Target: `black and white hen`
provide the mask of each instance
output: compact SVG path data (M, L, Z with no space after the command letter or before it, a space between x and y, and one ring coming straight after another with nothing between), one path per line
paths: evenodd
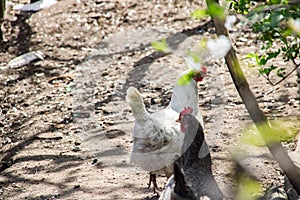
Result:
M211 167L212 165L211 156L209 152L205 156L201 158L198 156L203 142L205 141L204 134L202 126L192 113L192 108L185 108L180 114L179 120L181 124L181 131L185 134L184 141L182 148L182 155L174 163L174 175L171 177L169 179L165 189L160 197L160 200L195 200L204 199L219 200L223 199L223 195L216 182L213 176Z

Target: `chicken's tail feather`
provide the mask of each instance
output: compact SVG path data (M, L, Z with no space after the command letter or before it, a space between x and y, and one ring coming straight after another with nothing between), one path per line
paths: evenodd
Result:
M144 102L141 95L138 90L134 87L129 87L127 91L127 93L126 100L127 100L129 104L132 109L133 113L137 119L138 114L139 115L142 115L145 116L141 118L149 117L149 113L146 111L145 107Z

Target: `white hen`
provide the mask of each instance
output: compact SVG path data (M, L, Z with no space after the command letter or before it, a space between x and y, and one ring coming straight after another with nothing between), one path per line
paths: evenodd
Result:
M135 164L145 170L151 172L165 170L167 171L162 171L169 177L172 173L172 169L169 170L170 172L165 167L173 163L174 153L180 153L180 144L182 143L184 135L178 131L179 129L179 125L176 121L178 114L177 112L171 109L167 109L161 110L150 115L146 110L141 96L137 89L133 87L130 87L127 92L127 96L129 103L131 107L136 120L135 123L132 135L133 139L133 145L130 160Z
M167 178L171 176L173 172L173 163L176 157L181 154L181 149L183 141L184 135L180 130L180 124L176 121L183 108L188 107L193 108L193 112L203 127L203 119L198 107L198 98L197 81L201 81L207 70L203 67L203 71L196 74L188 84L184 85L175 85L169 106L165 109L156 112L152 114L149 114L146 109L141 95L136 88L130 87L127 91L127 100L131 108L136 121L134 127L132 135L133 141L133 145L130 158L131 162L142 168L144 170L150 172L150 179L149 186L153 180L154 190L157 186L155 180L155 174L166 174ZM204 156L208 153L208 148L206 143L205 143L203 152ZM180 75L178 79L189 72L187 70Z

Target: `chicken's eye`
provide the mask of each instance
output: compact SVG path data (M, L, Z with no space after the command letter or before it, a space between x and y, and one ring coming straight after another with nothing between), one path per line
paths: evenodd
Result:
M168 143L168 139L165 137L164 136L163 143L166 144Z

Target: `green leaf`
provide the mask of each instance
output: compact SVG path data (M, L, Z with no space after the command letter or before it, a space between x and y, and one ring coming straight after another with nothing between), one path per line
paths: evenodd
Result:
M266 74L264 75L269 76L271 72L277 68L276 66L272 65L270 67L266 67L258 69L260 74Z
M271 65L272 62L282 58L285 62L292 61L294 62L300 60L300 41L299 43L300 35L299 21L300 15L300 9L299 5L294 3L290 0L270 0L252 4L256 1L248 0L228 0L230 3L229 8L233 11L240 13L248 13L246 16L248 23L253 31L258 34L256 40L259 45L260 52L257 57L253 56L249 56L248 58L255 59L258 67L259 73L269 75L272 73L276 74L282 78L285 74L283 68L271 66L267 68L266 65Z
M289 119L281 119L271 120L269 121L272 128L271 130L267 128L267 124L263 124L258 126L261 133L260 133L257 128L253 125L247 127L243 130L241 138L240 137L241 144L244 144L252 146L263 147L267 145L265 144L267 143L282 142L287 142L295 140L299 132L300 128L300 124L298 119L293 119L287 118ZM263 139L261 134L263 134L264 138L265 139Z
M269 60L273 58L276 58L280 53L281 52L279 48L279 50L275 52L268 52L267 55L267 60Z
M241 144L244 145L244 144L252 146L261 147L265 147L266 145L263 139L257 129L254 125L248 125L243 129L242 134L240 138Z
M273 12L270 16L270 24L271 28L276 27L277 27L280 21L284 18L282 14L279 12ZM274 33L276 33L275 31Z
M257 181L245 175L240 175L238 178L238 192L236 200L237 199L250 200L254 200L258 198L259 197L262 190L262 188L261 184Z
M280 138L280 141L284 141L287 142L295 140L299 132L299 124L300 124L298 119L278 119L270 121L270 122L274 130L274 134L279 138Z
M269 3L272 4L280 4L281 2L281 0L270 0Z
M163 39L159 41L155 41L151 42L151 46L157 51L165 53L169 53L170 51L170 49L167 44L166 39L167 38L163 38Z
M276 72L277 76L282 77L284 77L285 73L285 68L278 68L278 70Z
M230 9L232 9L236 11L237 13L246 14L249 12L250 2L250 0L241 0L237 1L235 0L231 0L230 3Z
M220 19L221 20L225 20L225 9L223 7L216 3L212 2L211 2L208 7L208 14L212 16L212 17L216 17Z
M259 58L259 63L257 63L261 66L266 64L267 62L267 58L266 60L264 56L261 56L260 60Z
M246 55L246 59L247 58L255 60L256 64L259 65L260 65L260 59L258 55L259 54L252 53L250 53Z
M274 121L270 121L271 127L271 129L270 130L266 124L259 125L258 128L259 129L261 134L267 144L270 144L283 141L288 141L293 140L298 133L298 131L294 131L294 126L291 122L287 121L279 120L272 120Z
M252 53L248 53L246 56L246 58L253 59L257 58L258 57L257 54Z
M256 67L258 65L259 61L258 54L254 53L248 53L245 57L244 59L249 59L256 63L256 64L249 63L249 66L252 67Z
M187 51L187 55L191 57L194 61L196 63L200 63L200 58L197 52L196 52L189 50Z
M195 73L193 70L190 70L188 73L182 76L178 79L177 84L182 86L183 85L187 85L192 79Z
M197 19L201 19L209 14L207 10L205 9L198 9L194 10L191 14L191 17Z
M244 133L241 138L242 143L245 144L252 146L261 147L265 147L266 145L260 135L254 134L247 131L247 132Z

